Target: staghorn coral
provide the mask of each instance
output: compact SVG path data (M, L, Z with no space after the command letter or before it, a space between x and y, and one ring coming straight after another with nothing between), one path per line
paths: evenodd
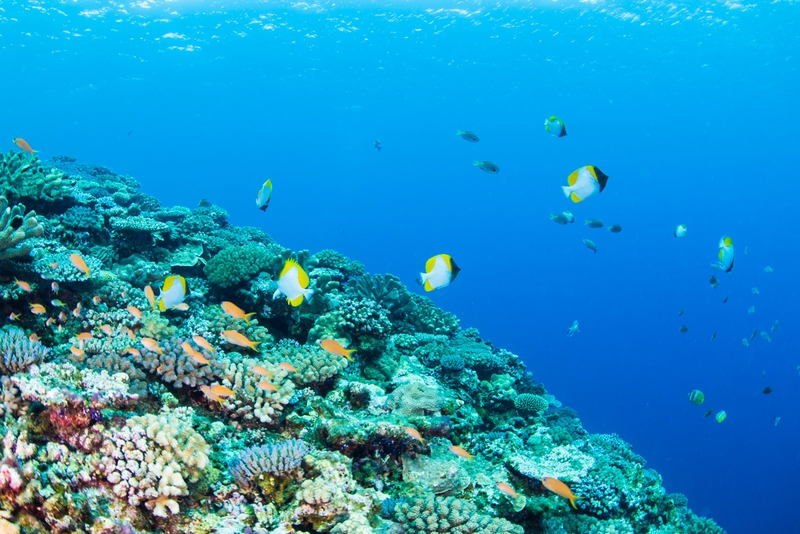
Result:
M508 521L479 513L476 505L470 501L448 497L428 496L424 498L411 499L396 505L394 509L394 518L398 525L391 532L398 534L417 534L438 533L461 534L523 534L523 528Z
M38 222L36 212L32 211L25 214L25 205L17 204L10 208L6 197L0 197L0 260L4 260L24 256L30 253L32 246L30 242L26 242L29 238L41 236L44 230L42 224ZM22 219L19 227L15 223L16 219Z
M33 341L28 338L23 330L16 328L11 328L5 331L0 331L0 369L3 374L15 374L23 371L33 364L41 362L49 355L49 349L45 347L38 341Z
M177 498L188 494L187 483L197 482L209 464L210 448L202 436L195 431L192 424L192 408L181 408L174 410L165 408L158 415L148 414L129 418L123 428L111 433L104 442L101 450L102 456L97 466L98 473L113 486L113 493L132 506L143 504L156 518L179 514L180 508Z

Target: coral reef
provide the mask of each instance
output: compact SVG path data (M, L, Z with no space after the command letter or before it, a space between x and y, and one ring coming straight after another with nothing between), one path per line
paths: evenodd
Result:
M10 152L0 160L0 287L7 324L0 332L0 407L3 460L0 464L0 532L340 534L515 533L611 532L662 534L723 532L712 520L695 517L682 495L666 494L659 475L618 436L588 434L575 412L546 391L516 355L486 342L474 328L461 329L458 319L391 275L370 275L360 263L330 249L311 254L282 248L260 229L232 227L225 209L203 200L197 208L163 207L157 199L141 192L137 180L63 156L45 164L25 154ZM287 258L298 260L308 273L316 296L296 309L273 297L276 273ZM160 312L149 300L170 273L185 276L189 289L182 307ZM542 486L543 477L558 477L580 497L575 508ZM254 314L246 320L226 314L219 303L229 301ZM352 352L346 357L323 349L317 342L331 338ZM92 271L91 279L74 266L72 254L80 255ZM499 482L515 487L516 497L498 489Z

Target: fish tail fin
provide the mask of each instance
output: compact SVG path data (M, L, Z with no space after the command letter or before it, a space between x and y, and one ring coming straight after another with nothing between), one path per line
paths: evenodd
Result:
M458 129L457 130L456 135L459 136L463 135L464 132Z
M249 318L254 315L256 314L256 312L252 312L250 313L244 314L243 319L245 320L246 324L250 325L250 323Z
M565 197L570 198L570 197L572 193L571 186L562 186L562 189L565 195Z
M475 160L474 161L473 165L476 166L481 166L482 162Z
M357 349L352 349L348 350L345 350L345 356L350 362L354 361L352 357L351 358L351 354L357 351Z
M574 496L570 498L569 499L570 503L573 508L577 510L577 506L575 505L575 501L579 499L583 499L585 497L579 496Z
M259 352L259 351L256 347L257 344L258 346L261 342L252 341L248 347L257 352Z
M87 279L91 279L91 268L87 268L86 274L87 278Z
M303 293L305 297L307 300L311 300L315 291L316 290L309 288L307 288L303 290Z

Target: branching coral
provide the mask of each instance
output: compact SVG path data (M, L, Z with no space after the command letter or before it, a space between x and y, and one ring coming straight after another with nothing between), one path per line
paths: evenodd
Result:
M230 471L239 486L244 490L252 490L254 484L258 484L259 480L266 476L273 475L285 475L299 467L304 457L311 449L307 443L301 440L291 439L282 442L251 447L239 453L235 460L230 464Z
M177 514L180 509L177 498L187 494L187 482L197 482L208 465L210 448L202 436L194 430L191 421L193 412L189 407L172 411L165 408L159 415L148 414L129 419L125 427L111 434L103 445L103 456L97 468L100 473L113 487L113 493L133 506L145 505L154 516L161 517Z
M27 198L37 201L52 202L65 196L74 186L74 181L58 170L43 168L38 158L34 156L30 157L21 152L12 151L7 154L0 154L0 186L9 198Z
M27 255L32 250L32 245L25 241L30 238L41 236L43 232L43 226L38 221L34 210L25 214L25 206L20 203L10 208L6 197L0 197L0 261ZM21 219L21 223L18 227L15 223L16 219Z
M22 329L12 328L6 331L0 331L0 371L4 374L12 374L21 372L25 370L31 365L35 363L42 362L48 355L50 351L39 342L30 340Z
M429 496L425 498L410 499L395 506L394 517L399 526L392 531L401 534L426 534L431 533L468 534L523 534L523 528L508 521L479 513L476 505L469 501L448 497L439 497Z

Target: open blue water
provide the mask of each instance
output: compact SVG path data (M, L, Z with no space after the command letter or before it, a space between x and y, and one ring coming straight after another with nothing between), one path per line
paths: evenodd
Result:
M562 402L577 409L587 430L619 433L664 476L667 491L686 493L695 512L714 517L729 533L800 533L800 375L797 179L800 113L800 5L792 2L451 2L120 2L3 1L0 5L0 127L7 138L23 136L46 157L64 153L135 177L163 203L193 206L204 197L229 210L233 224L260 226L284 246L315 251L331 247L365 263L369 271L397 273L410 288L428 256L449 252L463 269L455 284L430 296L496 344L521 355L533 372ZM611 176L605 192L576 206L560 190L570 172L591 163ZM711 270L721 235L732 236L738 257L730 277ZM545 133L542 120L553 113L564 118L570 135L559 140ZM274 183L273 201L265 214L254 207L255 193L268 176ZM582 225L586 217L624 225L620 235ZM775 319L781 322L770 343L757 336L746 349L741 342L755 329L768 332ZM471 165L474 160L494 160L503 169L495 177ZM577 223L564 227L549 221L550 213L574 212ZM457 128L474 130L482 140L472 145L454 135ZM707 402L698 407L686 400L691 389L702 389ZM728 412L724 424L702 416L707 408ZM565 330L577 318L582 333L567 339ZM671 235L679 222L689 226L685 239ZM597 242L596 256L582 245L584 237ZM711 274L719 275L721 287L710 288Z

